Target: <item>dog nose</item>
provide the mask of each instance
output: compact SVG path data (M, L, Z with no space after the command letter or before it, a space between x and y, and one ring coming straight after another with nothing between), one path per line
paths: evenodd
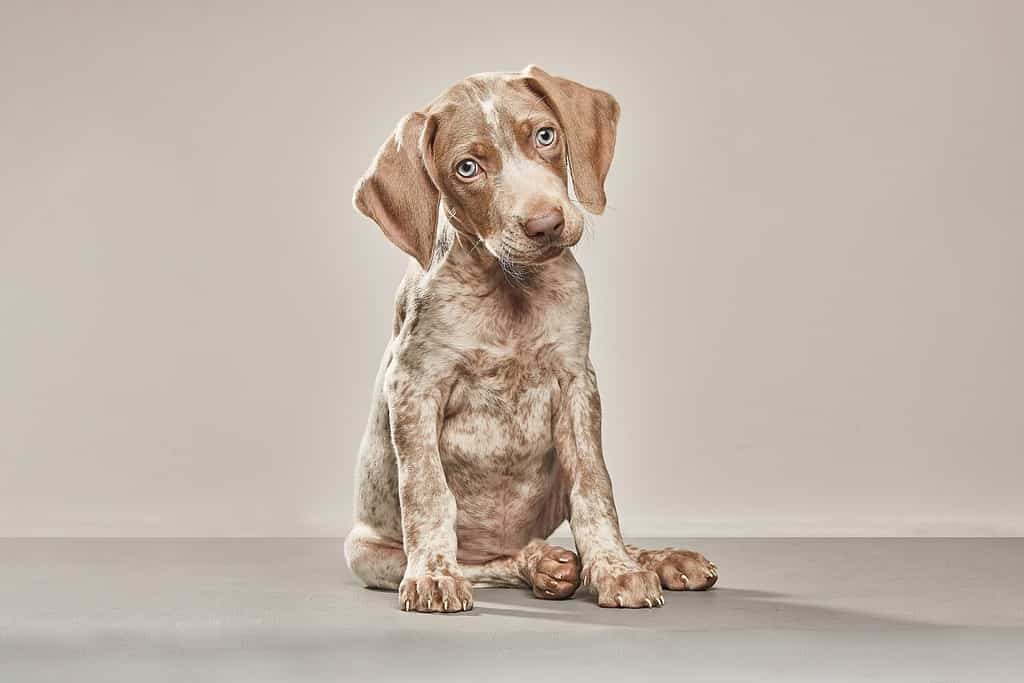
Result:
M524 228L527 235L532 238L551 237L557 235L561 230L564 224L562 212L556 208L546 213L531 218L524 224Z

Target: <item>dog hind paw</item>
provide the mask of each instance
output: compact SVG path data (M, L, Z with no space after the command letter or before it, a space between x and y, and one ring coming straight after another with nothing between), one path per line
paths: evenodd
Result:
M573 551L554 546L547 546L543 551L531 578L534 594L537 598L556 600L566 599L572 596L580 586L581 564L579 558Z

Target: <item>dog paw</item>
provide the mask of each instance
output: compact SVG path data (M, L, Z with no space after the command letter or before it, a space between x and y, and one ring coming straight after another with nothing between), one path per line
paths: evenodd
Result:
M400 608L405 611L446 613L472 610L473 604L473 595L471 583L459 574L450 570L435 570L412 576L406 575L399 587L399 596Z
M580 562L578 556L573 552L566 549L554 546L546 546L541 552L540 558L537 562L531 577L534 595L539 598L556 600L569 598L575 593L580 584Z
M639 551L637 561L643 567L657 574L663 587L670 590L688 590L699 591L706 590L714 586L718 579L718 571L716 566L700 553L672 548Z
M629 561L596 560L584 569L583 584L596 592L598 605L602 607L635 608L651 608L665 605L658 574Z

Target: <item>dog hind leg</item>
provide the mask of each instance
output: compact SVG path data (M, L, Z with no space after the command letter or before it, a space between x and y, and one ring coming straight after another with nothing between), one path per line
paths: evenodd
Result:
M369 587L394 590L398 589L405 572L407 559L401 542L387 539L378 535L368 526L358 523L345 539L344 550L347 563L351 571ZM512 587L532 585L526 578L524 555L513 557L504 557L478 564L459 564L459 571L477 587Z
M498 558L479 564L459 564L460 572L476 587L531 587L536 597L544 599L562 599L571 597L579 586L581 566L578 556L572 551L549 544L541 540L534 540L515 556ZM401 543L380 537L365 525L358 524L345 539L344 550L347 563L351 571L369 587L393 590L397 590L405 573L406 557Z
M344 552L348 568L369 587L374 588L397 590L405 572L406 564L406 557L401 543L382 538L366 525L357 524L345 539Z
M460 565L463 575L476 586L527 586L532 588L535 596L542 599L562 599L571 597L579 586L581 566L578 556L572 551L549 544L542 540L534 540L522 549L516 556L500 558L476 565Z

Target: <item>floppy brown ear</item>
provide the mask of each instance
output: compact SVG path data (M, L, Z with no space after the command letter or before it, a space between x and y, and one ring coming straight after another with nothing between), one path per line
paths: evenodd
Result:
M574 81L552 76L534 64L524 69L523 74L554 110L564 131L568 147L570 169L577 196L587 210L596 214L602 213L606 205L604 185L614 154L616 131L620 109L614 97L604 91L592 89Z
M425 115L416 111L400 120L393 134L380 149L369 169L356 185L352 203L360 213L374 220L393 243L418 261L425 271L431 263L436 233L440 196L439 191L425 168L423 155L428 149L433 136L432 127Z

